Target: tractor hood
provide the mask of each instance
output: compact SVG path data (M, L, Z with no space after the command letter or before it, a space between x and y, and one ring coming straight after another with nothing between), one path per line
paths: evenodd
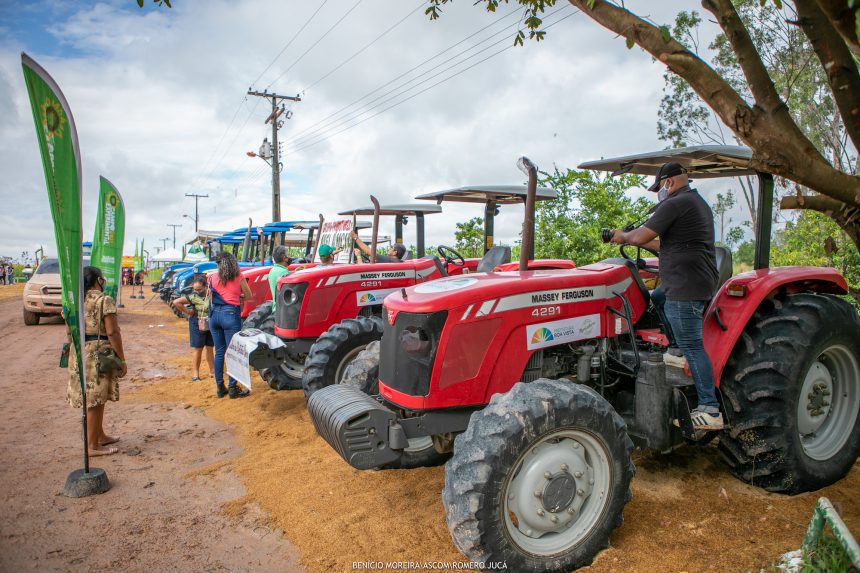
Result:
M629 269L625 266L605 263L597 263L574 269L525 271L514 272L478 273L445 278L409 287L392 293L385 298L384 305L389 311L400 312L427 313L467 306L475 308L475 317L520 308L613 298L615 292L623 292L629 287L633 280Z

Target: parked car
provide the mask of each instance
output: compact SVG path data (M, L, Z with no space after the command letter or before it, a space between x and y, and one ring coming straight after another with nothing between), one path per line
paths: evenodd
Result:
M59 263L56 258L45 258L34 272L31 278L25 285L23 295L23 317L25 325L38 325L41 317L58 315L62 314L62 292Z

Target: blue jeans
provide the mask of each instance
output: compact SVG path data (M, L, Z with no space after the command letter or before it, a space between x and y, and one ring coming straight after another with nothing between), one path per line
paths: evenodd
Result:
M698 406L706 411L719 411L719 404L716 397L712 365L703 345L702 330L704 312L706 308L707 301L679 301L668 299L664 303L665 314L678 345L686 357L694 380L698 398Z
M219 388L223 386L224 361L226 350L232 338L241 328L241 312L239 306L229 305L221 305L212 303L209 313L209 324L215 347L214 363L216 384ZM236 381L230 376L229 381L229 388L236 387Z
M677 343L674 337L673 332L665 311L666 296L662 288L659 287L651 292L651 299L659 318L663 325L670 347L677 347Z

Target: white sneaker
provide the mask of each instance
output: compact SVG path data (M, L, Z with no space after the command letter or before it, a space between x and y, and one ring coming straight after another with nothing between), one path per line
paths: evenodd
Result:
M696 431L703 430L722 430L724 426L723 418L721 413L717 413L713 414L695 409L691 413L691 418L693 427Z
M664 364L682 369L686 367L687 363L686 359L683 355L677 356L669 352L663 353L663 360Z

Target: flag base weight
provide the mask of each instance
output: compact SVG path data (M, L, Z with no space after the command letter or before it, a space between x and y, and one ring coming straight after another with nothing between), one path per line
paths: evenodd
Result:
M84 469L79 469L75 470L68 476L63 490L63 494L68 497L76 498L89 496L103 493L109 490L111 486L105 471L103 469L91 467L89 473L86 473Z

